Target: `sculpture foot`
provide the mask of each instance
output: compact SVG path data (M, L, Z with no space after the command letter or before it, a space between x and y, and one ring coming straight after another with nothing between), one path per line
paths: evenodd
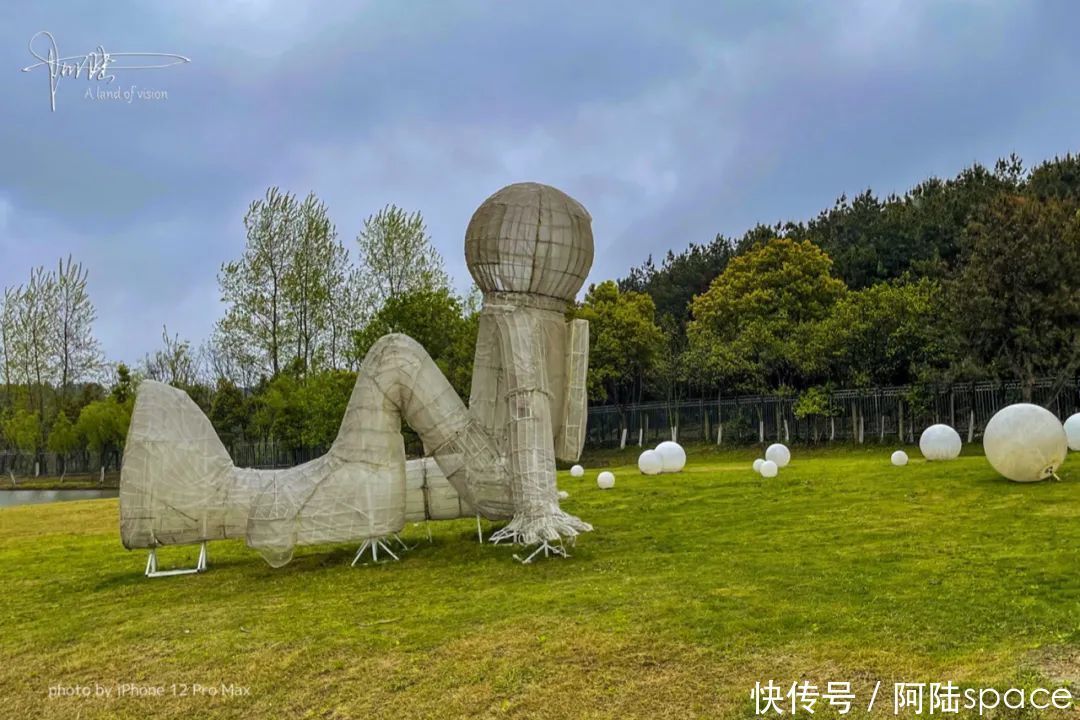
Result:
M533 552L523 559L516 554L512 557L523 564L530 564L542 551L545 557L570 557L564 546L561 543L553 545L546 541L542 541Z
M358 562L362 559L366 552L370 551L373 563L380 563L379 554L380 550L384 552L384 557L388 556L395 561L400 560L387 543L386 540L393 538L405 549L409 549L397 534L395 533L389 536L365 539L358 550L350 566L356 566Z
M146 577L163 577L199 573L204 573L207 569L207 541L202 541L196 567L170 570L159 570L157 561L156 548L151 548L149 552L146 568L144 573Z
M561 548L564 542L572 546L578 534L591 531L593 526L557 508L554 512L538 516L532 515L516 515L506 526L495 532L489 538L489 543L496 544L507 542L527 546L542 544L540 549L557 547Z

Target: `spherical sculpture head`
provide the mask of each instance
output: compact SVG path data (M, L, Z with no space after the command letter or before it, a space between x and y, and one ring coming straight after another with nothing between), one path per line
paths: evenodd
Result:
M483 292L529 293L568 301L573 300L584 283L592 264L594 250L590 216L581 204L556 188L536 183L517 183L505 187L490 197L475 211L466 230L465 243L466 261L472 277Z

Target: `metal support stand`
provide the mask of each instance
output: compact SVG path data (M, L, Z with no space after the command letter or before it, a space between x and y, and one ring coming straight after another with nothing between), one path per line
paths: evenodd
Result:
M530 564L542 551L545 557L555 556L560 557L570 557L565 548L561 543L557 545L553 545L546 541L542 541L530 555L523 559L516 554L512 557L523 564Z
M361 559L366 551L370 549L372 556L372 560L375 564L379 562L378 553L381 549L392 558L396 561L400 559L391 549L384 540L384 538L370 538L364 540L357 552L350 566L355 566Z
M481 517L479 513L476 516L478 540L481 545L484 541L483 539L481 523Z
M145 571L145 576L152 578L201 573L207 571L207 541L202 541L196 567L171 570L158 570L156 552L156 548L150 549Z

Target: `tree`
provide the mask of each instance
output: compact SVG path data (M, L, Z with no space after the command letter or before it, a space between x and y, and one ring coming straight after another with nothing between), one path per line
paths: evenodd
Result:
M845 291L844 283L830 275L831 261L827 254L810 242L777 238L733 259L723 273L714 280L707 292L694 298L692 306L693 318L686 331L696 361L712 364L707 373L742 388L757 390L774 389L782 385L794 386L804 377L814 372L815 355L807 345L814 325L824 319Z
M1013 194L1001 195L969 224L964 235L966 247L965 264L947 286L947 301L956 357L968 355L991 375L1019 379L1024 400L1030 400L1035 379L1048 373L1060 378L1071 378L1080 365L1080 221L1075 211L1057 199L1040 200Z
M474 308L467 310L465 303L446 287L413 289L390 297L364 328L355 334L353 352L358 361L362 360L374 343L381 337L390 333L404 333L422 345L462 397L469 397L473 360L478 332L478 314Z
M92 326L96 318L96 311L90 299L87 288L88 272L69 256L66 261L60 260L56 277L56 314L53 325L53 343L59 375L60 406L66 407L70 385L86 380L90 373L97 370L102 365L102 356L99 344L93 334Z
M819 419L829 416L831 408L828 395L824 388L816 386L801 392L793 405L793 414L798 419L806 419L810 421L813 442L817 443L819 436Z
M369 308L374 311L396 296L414 291L449 287L449 282L441 256L432 244L420 212L409 213L394 205L389 205L366 219L363 228L356 239L359 247L359 260Z
M657 269L650 255L645 264L631 269L627 277L618 281L620 291L630 290L647 293L652 297L658 317L669 316L678 322L680 332L690 318L690 303L694 296L705 292L711 283L724 269L734 254L734 247L730 240L718 234L711 243L703 245L691 243L687 249L677 254L669 250L661 266Z
M163 347L145 356L143 363L143 372L147 378L169 384L175 387L185 389L193 387L199 380L201 360L192 350L190 341L180 339L178 333L170 337L166 326L163 326L162 333Z
M18 451L27 454L36 453L39 448L40 432L40 417L37 413L20 408L13 413L3 424L3 434L8 443Z
M943 309L940 284L928 277L912 281L880 283L861 290L844 293L814 332L811 347L822 359L829 379L851 386L908 384L916 381L945 362L938 330L938 320Z
M75 426L64 411L59 411L50 430L47 443L47 449L58 456L60 467L61 481L66 474L66 463L67 457L78 449L81 443L80 438Z
M36 414L39 423L37 449L41 449L44 444L44 419L46 415L46 398L49 386L55 386L57 378L54 348L53 344L55 321L58 314L58 284L55 276L39 266L33 270L28 284L17 289L4 304L11 303L12 330L9 334L13 367L27 389L32 412Z
M589 367L587 382L590 399L615 405L619 408L621 420L625 428L624 406L641 398L646 378L654 369L664 346L665 338L655 319L655 304L649 295L633 291L622 292L614 281L607 281L590 286L582 304L572 312L577 317L590 323L590 344Z
M241 390L231 381L224 377L219 377L216 386L210 408L209 417L224 445L231 448L234 443L246 437L249 420L248 414L249 410L247 400Z
M244 219L247 238L244 254L239 260L222 265L218 278L223 300L230 305L224 318L218 322L214 342L215 365L221 370L228 369L232 380L246 379L267 372L274 376L298 359L303 373L324 362L336 363L355 310L356 287L351 286L348 255L337 234L324 203L310 193L303 201L274 187L268 190L265 198L252 203Z
M137 384L130 371L127 365L123 363L118 363L115 370L116 374L116 379L110 391L110 397L118 403L122 405L133 403L137 388Z
M102 468L104 467L110 454L118 456L123 447L130 421L131 403L119 403L114 396L103 400L91 402L81 410L76 426L76 430L85 443L88 449L99 454Z

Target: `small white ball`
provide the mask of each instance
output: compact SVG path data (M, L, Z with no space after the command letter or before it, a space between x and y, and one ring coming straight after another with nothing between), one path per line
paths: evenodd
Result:
M1017 482L1034 482L1050 478L1065 459L1068 451L1066 434L1061 423L1053 413L1043 407L1028 403L1021 403L1008 406L998 411L987 424L983 436L984 454L993 468L1008 479Z
M1064 424L1064 429L1066 433L1069 449L1076 451L1080 451L1080 413L1076 413L1067 418Z
M639 456L638 465L640 472L645 475L657 475L663 471L663 462L662 457L656 450L646 450Z
M666 441L661 443L657 446L656 451L660 455L663 466L662 472L667 473L673 473L680 472L684 467L686 463L686 454L684 449L677 443L673 441Z
M564 500L568 498L570 494L566 491L560 490L558 492L558 497L560 500Z
M753 471L760 474L762 464L766 461L762 458L757 458L753 463Z
M789 449L784 445L780 443L774 443L767 448L765 454L765 459L770 460L776 464L778 468L783 468L789 464L791 455Z
M583 466L579 464L576 464L571 467L570 472L571 476L575 478L579 478L583 477L585 472Z
M604 471L598 474L597 483L598 487L602 489L609 489L613 487L615 482L615 477L613 473L609 471Z
M766 478L772 478L777 476L778 472L778 466L773 460L765 460L762 464L760 470L762 476Z
M905 466L908 462L909 458L906 452L902 450L897 450L891 454L891 461L894 466Z
M926 459L931 461L952 460L959 456L962 446L962 442L958 432L946 424L935 424L925 429L920 437L919 443L920 451Z

